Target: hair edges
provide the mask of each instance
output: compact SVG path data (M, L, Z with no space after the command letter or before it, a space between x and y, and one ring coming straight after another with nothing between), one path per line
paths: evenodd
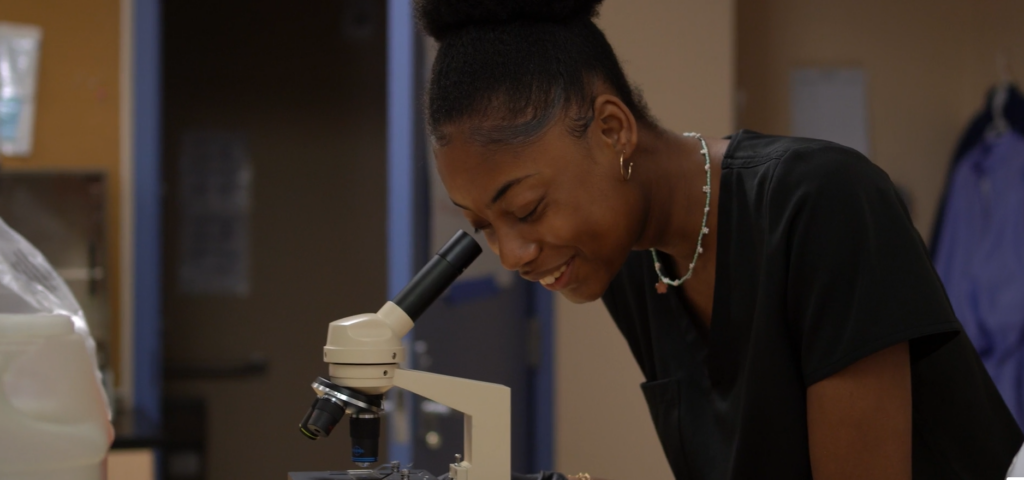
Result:
M475 124L473 120L487 118L489 109L485 108L465 121L460 123L469 127L468 138L473 142L483 146L522 145L530 142L546 130L553 119L564 110L566 115L565 126L569 134L578 139L583 139L596 117L594 107L597 97L591 88L586 101L578 102L578 105L565 104L564 96L559 89L554 100L546 111L531 115L525 120L517 122L507 118L484 125ZM644 102L639 87L633 86L633 102L640 111L633 114L641 124L657 131L661 130L660 126L647 110L647 106ZM429 131L435 146L445 146L451 141L450 134L447 129L430 126ZM501 100L492 101L491 108L501 108Z
M478 144L486 146L507 145L520 145L531 142L543 132L566 105L566 96L563 87L556 87L546 97L540 92L542 109L519 106L509 109L510 97L508 93L496 95L482 111L476 116L478 120L497 117L496 121L471 124L468 134L470 140ZM492 117L492 113L498 114Z
M485 124L480 124L470 120L461 123L469 128L467 135L470 141L485 147L511 145L515 146L526 144L534 140L544 132L558 116L565 115L564 125L568 133L578 139L582 139L594 121L594 103L597 97L591 93L586 101L567 102L563 93L558 89L554 98L543 112L533 112L524 119L505 118ZM446 145L450 140L447 130L431 130L438 145ZM473 119L488 118L488 111L484 110L469 118Z

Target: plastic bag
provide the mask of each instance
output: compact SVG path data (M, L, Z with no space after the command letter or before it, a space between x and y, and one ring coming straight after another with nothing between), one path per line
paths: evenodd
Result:
M106 397L96 355L96 344L91 334L80 306L63 279L59 276L46 259L36 248L0 219L0 313L19 314L55 314L68 316L73 320L75 332L84 338L101 393ZM109 399L104 398L107 408L108 420L111 414Z

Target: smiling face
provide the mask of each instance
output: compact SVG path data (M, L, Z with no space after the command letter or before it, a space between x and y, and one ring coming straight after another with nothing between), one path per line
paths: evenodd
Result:
M516 145L484 146L471 140L464 129L452 129L445 144L435 149L438 172L452 201L461 208L471 225L484 233L489 246L500 258L505 268L516 270L526 279L539 282L576 303L594 301L602 295L640 235L645 219L640 190L634 183L624 181L619 170L619 151L607 133L622 125L607 125L599 115L581 139L571 135L561 119L555 119L542 133L526 144Z

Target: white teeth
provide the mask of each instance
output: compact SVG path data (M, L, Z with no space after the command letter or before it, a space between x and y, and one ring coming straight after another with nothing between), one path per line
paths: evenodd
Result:
M553 284L566 270L569 264L564 264L559 270L544 278L539 281L543 285L548 285Z

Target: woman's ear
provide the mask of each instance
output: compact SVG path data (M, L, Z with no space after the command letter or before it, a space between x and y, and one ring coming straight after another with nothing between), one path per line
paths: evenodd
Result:
M607 94L602 94L595 99L594 108L595 115L594 119L602 140L613 150L624 154L627 158L635 149L638 135L636 120L632 113L618 97Z

